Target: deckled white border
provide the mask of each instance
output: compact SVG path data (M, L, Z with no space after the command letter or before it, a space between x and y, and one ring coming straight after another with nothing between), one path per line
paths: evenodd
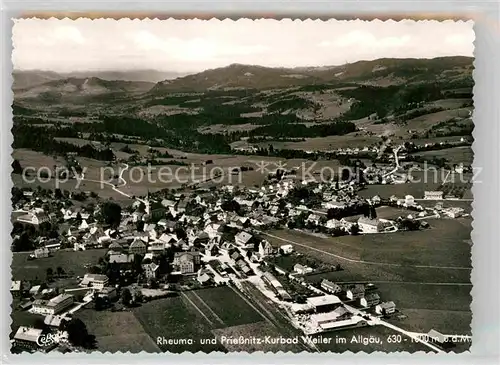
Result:
M25 3L2 0L2 54L3 58L2 89L2 124L1 183L3 202L1 225L2 242L0 249L2 254L2 322L2 363L63 364L70 362L91 364L106 363L124 364L129 362L156 363L171 361L181 364L198 364L213 363L230 364L236 362L243 364L263 363L308 364L312 362L329 364L333 362L382 364L419 363L427 362L456 364L463 363L498 363L500 338L498 277L500 256L498 231L499 221L498 209L500 205L499 176L500 161L498 109L500 73L496 68L500 63L499 30L499 6L497 2L485 2L474 4L447 1L429 2L332 1L310 2L289 0L285 3L277 1L236 1L160 2L124 3L119 0L79 3L75 0ZM472 294L473 298L472 342L471 353L453 355L384 353L366 354L362 353L282 354L245 353L160 355L142 353L138 355L122 354L103 354L96 352L90 355L63 354L11 355L8 335L10 331L10 265L11 261L10 242L10 189L12 185L10 178L11 149L12 137L10 131L12 125L11 58L12 18L18 17L21 11L37 10L42 11L117 11L143 11L154 12L167 11L174 16L182 13L207 14L223 16L242 16L248 14L272 14L288 16L330 17L336 13L363 15L369 12L387 15L393 13L423 13L462 14L466 17L474 12L476 39L475 43L474 134L474 167L482 167L481 185L473 188L474 199L473 246Z

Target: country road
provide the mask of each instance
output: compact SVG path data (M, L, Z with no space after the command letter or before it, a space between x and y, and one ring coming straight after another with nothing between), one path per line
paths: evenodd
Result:
M131 197L130 195L125 193L118 189L116 185L106 181L102 180L88 179L84 177L83 173L79 180L85 181L94 182L98 183L102 185L103 184L109 186L115 191L120 194L128 198L132 198ZM123 173L129 168L129 164L123 163L126 167L120 170L119 178L117 178L123 182L123 184L119 186L120 188L126 185L127 183L125 179L123 177Z
M397 148L393 150L393 151L395 158L395 163L396 165L394 169L382 176L384 178L393 174L400 168L399 161L398 153L401 148L403 148L403 146L398 146Z

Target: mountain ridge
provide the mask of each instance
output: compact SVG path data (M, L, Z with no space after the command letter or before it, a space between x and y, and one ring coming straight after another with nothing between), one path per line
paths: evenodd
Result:
M67 72L58 72L47 70L14 70L12 74L14 79L12 87L13 90L25 89L31 87L37 86L53 80L72 78L87 78L96 77L103 80L110 81L152 82L153 83L178 77L185 76L187 73L171 71L162 71L150 69L136 70L95 70Z
M337 66L321 66L288 68L280 67L268 67L256 65L249 65L234 63L227 66L211 69L170 80L164 80L156 84L150 93L159 93L177 91L190 91L197 92L217 89L238 88L251 88L260 89L307 85L321 83L360 81L367 81L374 78L393 78L395 83L409 82L423 80L428 80L433 77L437 79L445 72L456 70L458 76L471 74L473 63L473 57L457 56L430 58L429 59L399 58L385 58L367 61L358 61L353 63Z

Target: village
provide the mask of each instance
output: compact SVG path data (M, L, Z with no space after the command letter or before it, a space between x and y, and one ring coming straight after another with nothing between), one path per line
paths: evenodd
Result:
M306 275L342 271L342 264L328 265L296 252L293 242L270 243L270 230L282 229L327 237L366 235L388 235L398 231L412 231L429 229L428 219L452 219L469 215L461 207L443 207L443 191L426 191L422 198L413 195L363 198L358 194L362 187L357 181L299 181L287 172L278 172L269 176L269 182L257 189L226 185L218 189L199 189L184 192L164 190L135 198L132 204L123 208L112 200L100 201L74 206L70 200L75 193L26 188L17 190L13 196L14 232L13 251L30 251L27 261L43 261L61 251L72 251L76 257L86 250L99 250L102 254L97 263L86 263L87 272L82 276L73 276L60 267L47 269L45 278L29 281L13 277L11 292L20 310L42 318L44 323L39 328L20 326L12 338L13 346L22 350L78 350L75 341L73 314L85 307L93 307L97 310L124 310L139 303L177 295L182 292L204 287L232 286L239 289L244 281L250 283L286 313L292 325L306 335L345 329L386 324L383 319L397 315L397 304L390 298L381 298L375 285L368 282L338 284L328 278L312 284ZM395 219L378 218L377 211L380 207L391 207L402 213ZM446 346L448 339L434 330L438 345ZM294 265L286 270L277 264L284 257ZM39 340L49 332L54 340L43 346ZM29 236L35 229L39 233L34 240ZM417 341L428 343L418 336L410 334ZM54 286L54 282L69 283Z

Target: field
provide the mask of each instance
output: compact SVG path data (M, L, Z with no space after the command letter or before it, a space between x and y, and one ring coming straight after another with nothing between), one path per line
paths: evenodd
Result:
M471 266L470 241L471 219L451 219L429 220L430 229L418 232L401 232L360 236L350 236L335 238L322 238L295 231L285 230L272 231L267 239L276 246L291 242L296 251L303 253L333 265L340 263L344 270L340 271L307 276L308 281L318 283L324 278L340 283L359 282L372 282L378 287L382 300L395 302L398 309L404 314L407 309L411 311L428 310L438 311L446 321L456 321L456 331L460 334L470 333L470 321L463 321L470 312L471 295L470 266ZM439 331L447 331L443 321L434 323L433 319L414 321L411 318L401 326L406 329L417 331L412 324L419 323L426 332L433 328Z
M458 164L462 163L465 165L471 165L473 161L474 155L473 151L471 146L463 146L459 147L455 147L441 150L434 151L430 151L418 152L414 154L420 156L429 157L446 158L450 164Z
M142 325L146 333L154 340L158 337L164 337L168 339L193 339L193 344L158 344L162 351L168 351L178 353L185 351L194 352L201 351L205 352L233 350L237 348L243 351L273 351L284 350L283 346L277 349L276 345L260 344L242 344L238 345L223 343L221 337L239 336L250 337L276 336L283 335L282 327L277 325L269 319L268 311L264 317L261 305L248 299L240 292L229 287L218 287L185 292L177 297L155 300L133 309L133 313ZM200 343L204 339L211 339L217 343ZM289 351L297 348L290 346Z
M29 167L33 167L37 168L43 166L45 166L52 169L54 165L58 165L64 160L59 157L55 158L50 156L45 155L42 153L26 149L18 149L12 151L12 158L18 160L23 168Z
M356 133L343 136L331 136L325 137L309 138L304 141L298 142L280 142L274 141L271 143L275 149L292 149L310 151L327 151L340 148L353 148L357 147L361 148L372 145L380 141L380 138L376 136L372 136L360 133ZM263 142L256 145L260 147L268 147L270 142Z
M207 352L214 351L224 351L221 346L200 345L199 341L203 338L214 338L209 324L191 304L183 296L156 300L145 304L133 310L135 316L143 326L145 332L156 342L157 337L175 340L184 339L193 339L193 345L185 344L158 344L162 351L166 351L178 353L186 351L193 352L202 351Z
M452 118L467 118L469 114L469 108L459 108L455 109L451 109L428 114L412 119L407 122L406 128L413 131L422 131L426 130L435 125L441 122L448 120Z
M196 296L207 306L212 308L225 325L230 326L235 326L262 321L264 318L251 307L243 298L239 296L229 287L220 287L207 290L198 290L191 293Z
M26 252L13 253L13 259L11 267L13 280L33 280L37 278L41 280L45 280L47 268L51 268L55 271L58 266L62 267L66 273L72 273L73 276L82 276L88 271L83 265L90 264L97 264L99 258L105 256L106 249L93 249L83 251L75 252L71 250L60 250L53 253L51 257L37 259L29 261L27 259L30 253Z
M97 349L102 352L106 352L129 351L133 353L137 353L142 351L151 352L159 352L159 348L155 344L154 340L145 333L141 325L132 312L122 312L96 311L92 309L84 309L76 313L76 317L80 319L85 323L90 334L96 336L97 345Z
M228 184L249 187L261 186L266 179L268 174L279 168L295 169L299 178L303 176L304 169L311 173L326 167L330 168L324 177L329 177L330 170L337 174L340 169L339 162L335 160L311 161L303 159L285 159L274 157L235 155L218 155L187 153L165 148L156 148L161 152L168 152L187 166L168 165L168 159L164 159L166 165L146 166L130 166L127 170L123 164L109 166L105 162L84 158L77 158L85 173L85 180L78 181L74 179L59 183L59 188L70 191L95 191L102 199L112 198L117 201L128 200L127 196L141 196L147 194L148 190L152 192L166 188L180 188L184 186L197 184L202 187L220 186ZM38 168L46 166L52 170L55 165L61 165L65 162L61 160L57 163L51 158L38 153L26 150L15 150L16 154L20 158L22 167L31 166ZM52 179L46 182L41 182L37 179L33 182L22 181L22 175L12 175L15 186L35 188L39 186L50 189L56 188L56 180ZM100 184L101 179L113 183L112 175L117 175L124 169L122 177L127 183L118 189L126 195L121 194L113 189L109 184ZM146 157L148 146L131 144L129 147L139 152L140 156ZM246 167L252 169L238 174L231 174L232 169ZM126 144L114 143L110 145L116 153ZM67 139L76 144L81 144L83 140ZM261 164L264 169L258 169ZM212 163L205 164L208 160Z

